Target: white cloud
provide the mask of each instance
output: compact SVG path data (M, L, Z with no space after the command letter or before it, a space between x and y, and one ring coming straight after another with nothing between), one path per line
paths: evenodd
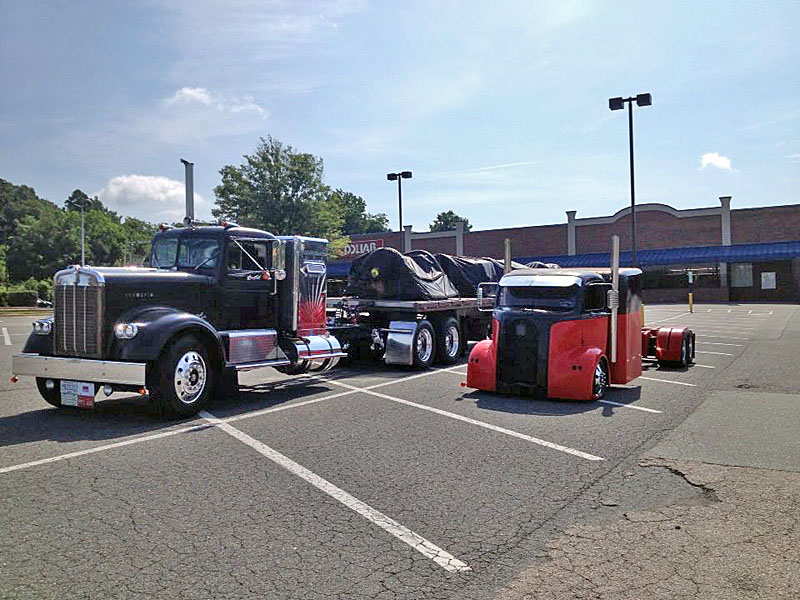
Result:
M732 171L732 168L730 159L715 152L710 152L703 155L701 159L701 169L703 169L710 165L717 168Z
M129 174L115 177L108 181L104 188L94 193L107 207L125 216L131 216L151 222L165 222L169 223L181 221L185 215L185 190L184 183L167 177ZM195 218L206 219L210 217L210 206L199 194L195 193Z
M795 164L800 164L800 153L793 153L795 154L790 154L785 156L785 157L790 163Z
M183 87L177 91L170 97L163 99L164 107L179 107L183 108L190 107L210 107L221 113L236 113L251 112L261 115L265 115L265 110L255 102L254 98L248 95L239 97L214 94L204 87Z

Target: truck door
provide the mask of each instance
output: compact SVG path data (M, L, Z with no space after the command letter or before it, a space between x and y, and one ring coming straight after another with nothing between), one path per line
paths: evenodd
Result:
M267 239L244 239L230 238L227 243L225 263L223 311L227 314L227 328L236 329L271 328L275 327L275 297L273 293L275 284L271 279L270 270L270 246L274 241Z

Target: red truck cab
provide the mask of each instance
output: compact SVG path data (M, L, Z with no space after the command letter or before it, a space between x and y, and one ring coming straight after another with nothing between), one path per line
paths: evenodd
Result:
M635 268L620 268L618 285L619 303L616 313L616 327L611 326L614 312L609 306L609 292L612 288L612 273L610 268L576 269L518 269L507 274L499 281L493 314L491 338L478 343L469 355L466 387L501 393L545 393L550 398L577 400L597 400L604 396L609 385L627 383L642 375L642 355L653 354L661 363L691 359L695 338L689 329L670 327L673 344L663 352L659 344L659 330L642 329L640 270Z

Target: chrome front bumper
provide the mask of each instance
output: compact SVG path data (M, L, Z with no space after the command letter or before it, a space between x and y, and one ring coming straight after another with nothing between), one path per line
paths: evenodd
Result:
M91 359L47 356L31 353L22 353L12 355L12 374L16 376L29 376L53 379L60 379L106 383L145 386L145 363L139 363L95 360Z

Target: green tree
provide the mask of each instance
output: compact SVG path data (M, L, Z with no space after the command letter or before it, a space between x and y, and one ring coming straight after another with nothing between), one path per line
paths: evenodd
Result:
M464 228L465 232L471 230L472 226L467 219L459 216L451 210L444 212L440 212L436 217L433 223L430 224L430 231L433 232L456 230L456 222L461 221L465 223Z
M97 196L91 198L80 189L76 189L71 194L64 202L64 209L68 211L75 211L79 212L83 206L84 211L101 211L113 217L119 221L120 219L117 213L109 209L101 202Z
M334 254L346 245L349 240L342 232L345 209L333 199L329 189L323 182L323 160L311 154L296 152L291 146L285 145L271 137L260 139L254 154L244 156L244 161L240 166L226 165L220 171L222 183L214 188L217 207L212 210L214 217L233 220L242 225L260 228L277 234L292 235L298 234L325 237L331 242L330 249Z
M21 185L15 185L3 179L0 179L0 244L6 243L14 230L15 222L27 216L38 218L44 214L55 214L59 211L55 204L38 197L32 187Z
M15 221L15 230L9 241L6 256L6 261L9 277L13 281L24 281L30 278L39 279L51 278L56 271L68 265L77 263L80 259L80 239L79 228L70 227L67 213L60 211L42 213L41 218L29 215Z
M390 231L388 226L389 222L385 213L378 213L375 214L366 212L366 203L361 197L349 192L344 191L340 189L337 189L331 193L332 200L339 203L344 207L344 217L343 232L347 235L366 233L385 232Z

